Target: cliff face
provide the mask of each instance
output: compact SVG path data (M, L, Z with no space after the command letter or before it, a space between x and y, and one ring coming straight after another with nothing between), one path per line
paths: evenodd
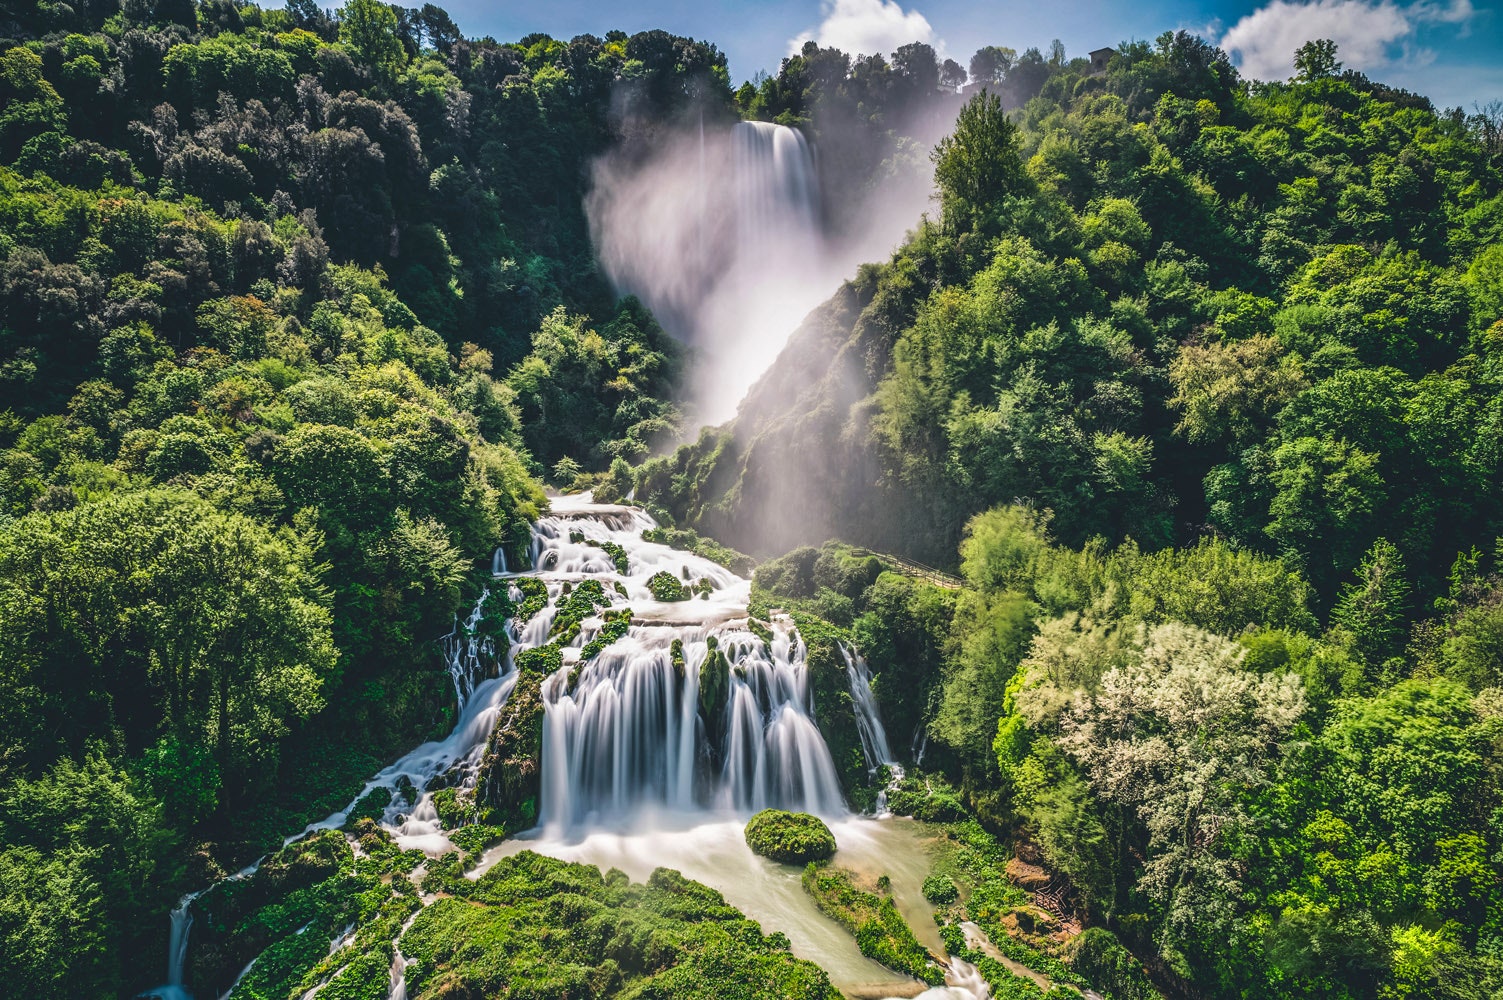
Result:
M698 441L642 467L638 498L667 509L680 524L691 526L745 551L764 557L835 537L937 563L952 561L962 517L939 489L897 483L887 474L871 428L877 385L890 369L894 342L912 318L918 294L907 286L898 294L865 270L806 317L768 372L751 388L732 423L704 432Z

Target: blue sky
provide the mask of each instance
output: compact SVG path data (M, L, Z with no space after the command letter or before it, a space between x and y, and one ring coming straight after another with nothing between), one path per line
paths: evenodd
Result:
M1071 55L1132 38L1152 38L1165 29L1189 29L1227 48L1246 75L1266 79L1286 77L1293 49L1310 37L1336 38L1343 62L1377 79L1424 93L1442 107L1503 99L1503 0L1141 0L1135 3L1089 0L815 0L619 0L606 4L584 0L543 0L533 3L487 0L449 0L444 4L468 36L489 34L506 41L539 30L561 38L619 28L628 32L655 27L715 42L728 56L733 80L738 83L761 70L773 71L794 42L810 37L854 51L885 51L916 38L927 41L964 65L979 45L998 44L1021 50L1060 38Z

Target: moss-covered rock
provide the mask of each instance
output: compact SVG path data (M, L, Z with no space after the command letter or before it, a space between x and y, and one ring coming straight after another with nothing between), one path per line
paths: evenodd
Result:
M347 814L345 826L350 829L361 819L377 819L383 814L386 808L393 800L392 790L383 786L377 786L364 795Z
M711 636L708 640L708 652L699 674L699 701L702 714L707 725L711 727L712 732L717 729L729 695L729 662L724 651L719 648L717 637Z
M519 673L540 676L546 676L558 670L562 664L562 645L551 643L540 647L524 650L516 654L514 661Z
M546 584L537 578L529 577L518 577L510 581L524 597L520 604L515 605L515 616L520 623L525 623L546 606L548 597Z
M613 541L602 541L590 539L582 539L587 544L602 549L611 557L614 567L619 574L626 575L629 571L629 557L623 547Z
M809 814L767 809L753 816L746 826L745 837L747 844L755 853L783 863L801 864L828 859L836 851L836 841L831 831L821 820Z
M540 673L521 673L495 724L482 759L476 782L476 801L488 808L491 821L500 823L511 830L527 829L536 822L539 802L544 709L541 688L545 675Z
M587 661L596 656L612 643L626 635L630 628L632 613L630 608L604 612L604 624L597 635L581 649L580 663Z
M586 579L559 601L549 637L561 645L567 644L578 634L582 622L596 613L597 609L609 606L611 600L605 595L602 583L595 579Z
M923 881L922 888L923 894L929 901L938 905L954 902L958 897L958 889L953 879L946 875L936 873L929 876Z
M672 602L686 600L691 596L691 591L682 584L678 578L666 571L661 571L650 578L647 585L656 600L664 602Z

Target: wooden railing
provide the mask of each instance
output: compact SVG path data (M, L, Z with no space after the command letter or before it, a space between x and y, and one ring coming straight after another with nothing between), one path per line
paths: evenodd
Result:
M961 578L913 560L885 553L876 553L879 559L904 575L921 579L945 589L959 589L965 584Z

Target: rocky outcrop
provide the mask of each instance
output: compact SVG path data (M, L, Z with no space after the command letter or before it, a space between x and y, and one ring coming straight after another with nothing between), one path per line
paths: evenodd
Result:
M510 831L526 830L535 824L539 807L544 709L541 688L545 675L524 671L519 676L514 689L502 709L483 755L476 783L477 803L484 807Z

